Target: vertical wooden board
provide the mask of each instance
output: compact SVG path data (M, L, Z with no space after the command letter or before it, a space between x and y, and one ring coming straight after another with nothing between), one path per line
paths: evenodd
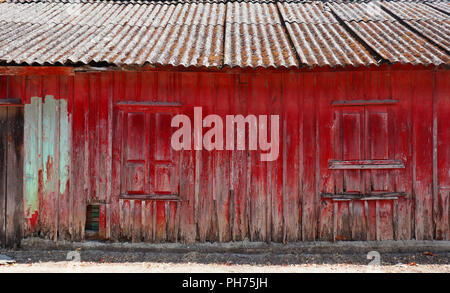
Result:
M168 241L173 242L178 242L179 236L180 210L180 206L179 202L168 202L168 213L169 213L167 226L168 234ZM170 187L169 189L171 194L176 194L180 195L180 152L175 151L170 147L170 155L172 164L171 171L169 179L170 183L169 182ZM167 145L171 144L170 143L170 137L168 137ZM168 129L169 133L173 133L171 129ZM170 121L166 122L170 124ZM172 115L168 117L173 117Z
M59 180L59 101L52 96L46 96L43 106L42 158L43 162L43 192L42 201L40 201L40 215L39 219L41 232L48 237L56 240L57 235L58 215Z
M7 188L6 190L7 182L7 145L8 129L7 125L8 113L6 107L0 107L0 247L4 247L6 244L6 196Z
M57 240L59 199L59 111L60 85L59 76L55 75L45 75L42 79L43 109L42 124L42 199L40 202L41 209L40 228L45 236Z
M213 225L214 209L213 187L214 165L214 154L204 149L197 152L198 156L196 168L198 168L198 173L196 174L198 182L198 201L197 220L199 239L201 242L214 240L214 235L217 231ZM199 74L198 87L198 104L202 106L203 118L212 113L215 94L214 83L214 77L206 74ZM207 129L203 129L203 135L206 133Z
M146 102L156 101L157 98L155 90L156 89L155 84L157 81L157 72L146 71L142 71L141 73L140 88L139 93L140 91L140 101L148 101Z
M106 229L107 211L107 205L105 204L100 204L99 207L99 230L98 234L100 239L106 239Z
M111 239L117 239L121 233L120 217L122 210L119 204L119 196L125 187L122 183L122 178L121 174L124 170L121 162L123 161L122 156L124 143L122 139L124 131L124 123L126 123L126 116L123 112L119 111L112 106L112 133L109 135L112 136L112 157L111 190L110 200L111 204L110 227ZM113 106L118 102L128 100L125 96L124 72L113 72L112 78L113 80Z
M300 125L303 109L300 104L300 77L296 74L284 74L283 85L284 90L283 94L284 100L283 138L283 183L284 187L283 208L284 234L284 241L287 242L300 240L300 216L301 212L300 199L300 156L302 155L300 151L302 144L300 133Z
M189 150L185 151L181 151L180 156L180 197L182 201L179 212L181 220L180 223L180 239L185 243L191 243L195 242L196 235L195 214L195 189L194 185L195 163L194 152Z
M72 151L71 146L71 127L69 119L68 104L67 100L61 99L60 101L59 138L59 199L58 218L59 234L63 239L68 238L70 221L69 222L70 214L70 183L71 155Z
M316 204L318 195L316 189L316 143L316 119L315 115L316 99L315 91L316 77L314 73L304 73L303 92L303 110L304 114L302 124L303 122L303 146L301 146L303 155L302 178L303 186L302 209L302 241L312 241L316 240L317 224Z
M153 220L153 216L154 212L153 207L154 202L152 201L142 201L142 207L141 205L142 215L142 232L144 241L148 242L152 242L154 239Z
M416 216L416 220L415 231L417 240L425 240L433 238L433 220L432 169L433 154L432 147L432 82L432 75L426 71L417 71L413 73L415 75L413 100L414 108L414 133L415 139L413 142L415 149L414 155L415 159L415 181L414 185Z
M133 216L132 211L132 207L131 202L133 202L133 207L134 205L134 200L120 200L120 224L121 238L125 239L126 240L131 240L132 230L132 218Z
M223 143L223 150L214 150L214 178L213 187L214 197L216 197L218 237L220 242L227 242L231 240L230 219L230 178L231 166L230 162L231 158L231 151L226 150L226 146L225 125L223 125ZM222 120L225 124L227 114L230 114L231 107L230 105L234 92L232 75L226 75L218 74L215 81L217 90L214 113L222 118Z
M87 141L86 139L87 149L86 155L87 163L87 182L86 182L88 189L87 198L87 202L98 202L97 188L98 186L98 177L104 175L99 173L99 163L98 159L99 151L98 138L99 140L98 129L98 122L99 96L100 89L99 84L99 73L89 73L89 97L87 101L88 105L87 118L86 125L87 123Z
M354 240L363 241L361 240L366 240L367 236L366 229L367 226L366 221L366 215L364 205L364 201L354 201L352 202L351 219L351 239Z
M251 165L250 192L250 241L268 241L270 236L268 235L267 218L271 216L267 210L270 200L270 193L268 189L267 178L267 162L261 161L261 150L250 150ZM248 111L249 115L261 115L267 112L269 84L268 76L261 74L257 75L254 75L249 78L249 94ZM258 129L258 124L254 127Z
M23 104L31 104L32 102L32 97L42 97L42 85L43 87L42 80L42 76L27 76L27 81L25 97L23 101Z
M6 98L9 99L18 99L22 100L25 95L25 82L26 76L21 76L16 75L12 76L8 76L7 79L7 83L8 83L7 87Z
M320 211L319 234L318 236L319 240L324 241L334 241L334 222L335 218L334 213L334 205L332 200L328 199L324 199L320 201Z
M348 92L350 101L351 100L358 100L367 98L367 88L365 80L366 75L366 71L350 71L352 72L348 72L349 78L349 92Z
M172 243L178 241L178 203L176 202L167 202L168 207L167 208L168 212L167 221L167 241Z
M85 184L85 163L86 159L85 140L87 139L86 132L86 113L88 109L87 105L88 97L88 75L85 73L80 73L74 76L74 94L72 134L73 134L73 157L72 155L73 164L72 175L74 179L73 185L73 240L79 240L84 239L84 229L86 218L86 198L87 190Z
M248 169L248 163L250 159L247 150L235 150L232 153L232 171L232 183L231 201L234 208L232 211L233 218L231 222L233 227L232 232L232 236L233 240L243 240L248 238L248 223L249 215L248 211L249 207L248 203L249 199L248 189L250 185L248 179L251 175L251 170ZM233 114L247 116L248 112L247 110L249 89L248 84L248 75L244 74L233 75L233 81L235 90L232 102L233 106Z
M278 157L273 161L267 161L267 177L270 197L267 202L269 220L268 231L268 240L272 240L278 242L283 242L285 238L284 207L284 202L285 190L283 174L285 168L283 168L286 156L285 133L284 123L285 119L284 112L284 99L282 90L283 84L282 74L271 74L269 82L269 99L266 107L267 121L267 129L263 130L267 135L268 141L272 142L272 148L274 140L278 140ZM271 115L277 115L279 119L278 128L272 124ZM277 136L272 138L272 130L274 134ZM261 130L261 119L259 127ZM273 154L275 152L271 150ZM265 151L261 151L263 154Z
M158 242L165 242L166 240L167 235L166 214L166 203L163 201L156 201L156 229L155 233L156 237L155 241Z
M366 240L376 240L378 236L377 233L378 228L377 227L377 218L376 201L374 200L367 200L365 201L364 202L364 210L366 217Z
M318 134L319 170L320 170L319 183L320 192L323 193L330 194L335 193L336 189L335 184L335 171L328 169L328 161L331 159L338 159L336 156L334 146L334 140L336 136L337 126L335 123L335 115L333 107L331 105L335 97L329 93L334 92L336 85L336 77L334 73L319 73L317 84L318 92L317 96L318 100ZM333 217L333 211L331 208L332 205L327 202L320 203L319 226L319 238L324 237L329 240L332 237ZM330 211L330 215L326 213Z
M110 136L109 119L111 109L110 108L110 102L112 99L112 78L111 74L107 73L106 74L102 73L99 77L98 84L99 89L98 104L98 119L97 123L98 133L98 155L97 153L98 171L99 175L97 178L97 198L99 202L109 202L109 190L108 185L110 181L110 169L111 161L109 137Z
M377 230L377 240L393 240L393 220L392 216L393 212L393 204L391 200L376 200L376 216L377 226L376 224Z
M381 97L381 92L383 83L382 77L383 71L377 71L365 71L365 79L366 89L365 87L366 97L369 99L380 99Z
M436 71L436 79L434 91L435 91L436 107L435 119L437 119L436 124L436 153L436 170L436 178L438 186L436 186L438 194L438 201L436 205L436 239L450 240L449 204L450 188L450 129L448 119L450 116L450 75L448 70Z
M142 201L140 200L135 200L134 204L134 208L132 218L133 216L132 236L132 242L141 242L142 238L142 231L143 227L142 222Z
M138 92L138 73L135 71L126 71L128 72L123 72L123 76L124 94L122 99L124 100L131 101L139 101Z
M351 215L353 208L352 204L353 205L352 201L338 201L337 204L337 210L335 216L337 219L337 223L335 235L335 240L351 240L351 223L352 215Z
M6 247L17 247L20 243L23 234L22 230L23 218L23 133L23 108L19 107L8 107L7 130L7 154L6 163L7 167L6 182Z
M24 188L24 215L25 219L24 226L24 235L33 234L38 231L39 203L39 182L40 184L39 176L42 162L41 157L41 130L40 128L42 120L42 99L39 97L33 97L29 99L31 103L24 106Z
M7 87L8 77L3 75L4 76L0 76L0 99L6 99L7 91Z
M59 105L60 109L59 126L59 191L58 225L59 236L63 239L71 239L72 215L72 207L73 201L71 197L71 182L72 152L72 110L73 88L73 78L68 76L62 76L59 78L60 82L60 96Z
M437 210L436 229L436 240L449 240L450 238L450 188L440 188L438 196Z
M410 72L402 71L392 73L392 96L399 100L395 108L396 121L395 126L396 131L395 138L395 159L400 160L405 163L405 168L396 170L395 172L396 184L396 191L401 192L406 192L406 197L400 197L397 201L396 208L394 211L396 215L395 219L395 236L397 240L412 239L412 204L413 200L412 185L412 170L413 166L412 159L412 113L411 109L412 91L412 75ZM388 96L383 97L388 99Z
M195 208L196 204L195 199L195 153L192 149L192 144L190 150L184 150L180 151L180 186L179 195L182 200L179 211L180 219L180 240L185 243L191 243L195 242L196 236L196 212ZM181 74L181 86L183 89L183 94L181 103L184 105L183 110L183 114L189 116L192 124L193 120L193 107L195 104L197 97L197 81L198 77L197 73L186 72Z

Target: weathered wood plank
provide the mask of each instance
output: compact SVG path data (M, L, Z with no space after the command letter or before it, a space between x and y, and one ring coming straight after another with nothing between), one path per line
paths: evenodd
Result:
M181 204L179 212L180 218L180 240L185 243L193 243L196 239L196 202L195 198L196 194L195 185L196 160L195 153L192 149L180 151L180 197L183 201ZM197 91L198 75L194 73L182 73L183 103L186 106L183 114L189 116L191 123L193 120L193 107L196 103L197 95Z
M59 101L54 98L53 96L47 95L43 104L43 125L42 138L43 180L43 192L42 201L40 201L40 207L41 215L39 219L42 232L51 239L57 240L58 218L59 176Z
M413 124L414 141L413 142L415 149L414 154L415 170L414 193L416 195L415 202L415 223L415 235L417 240L428 240L433 238L434 225L433 222L432 169L432 112L432 75L424 71L414 72L413 113L414 117Z
M213 174L214 154L211 152L204 149L197 151L197 158L196 167L198 171L196 174L196 183L198 186L198 197L195 199L198 200L197 211L197 222L199 237L200 242L210 241L215 241L215 234L217 230L214 226L214 217L217 217L214 213L213 182L214 172ZM214 86L214 77L203 74L200 74L198 81L198 102L202 107L203 118L212 113L214 101L213 99L216 94ZM203 141L201 137L198 137L198 143L201 145ZM206 133L207 129L198 129L203 132L203 136ZM197 121L198 124L197 128L202 125L202 121ZM194 144L197 143L196 139L194 134ZM194 131L195 133L195 125L196 121L194 121Z
M144 201L139 200L135 200L134 203L134 208L132 216L133 217L132 234L132 242L141 242L142 238L142 227L143 229L142 220L142 202Z
M283 136L284 138L282 147L284 152L283 163L283 184L284 188L283 193L283 207L284 235L283 242L293 241L297 241L301 239L301 207L300 198L301 194L300 179L300 167L301 156L300 147L302 144L300 130L301 126L300 123L303 113L303 109L300 105L300 79L298 75L294 74L285 74L283 77L283 93L284 103Z
M6 215L7 179L7 148L8 144L7 140L8 134L8 129L7 125L8 117L8 111L6 107L0 107L0 247L6 247Z
M332 193L336 192L336 176L337 172L328 166L329 159L340 159L342 155L334 151L335 144L340 149L340 142L334 141L337 137L336 133L339 129L336 119L333 107L328 106L334 97L328 93L335 88L336 78L334 74L330 73L321 73L318 77L317 93L318 97L318 134L320 144L317 146L319 154L319 188L322 193ZM318 236L320 240L333 240L333 213L332 204L328 201L320 201L320 208L318 226Z
M19 246L23 234L22 230L23 224L23 125L23 108L11 107L8 108L7 129L7 155L6 162L7 167L6 182L6 246L13 248Z
M30 104L25 105L24 112L24 195L24 199L25 235L34 234L38 229L39 206L40 178L42 166L41 152L42 146L41 132L42 120L42 99L38 97L30 97Z
M267 226L267 217L270 217L267 210L268 205L270 200L267 182L267 162L261 161L261 150L250 150L251 169L250 194L250 241L267 241L269 237ZM248 111L249 115L254 115L265 114L267 107L269 90L267 76L263 75L256 75L249 77L249 94ZM256 119L249 124L256 123L248 128L253 128L253 131L258 129L258 125ZM250 149L248 145L246 149Z
M73 240L79 240L84 239L84 230L86 218L86 206L87 190L85 173L87 158L85 142L88 139L86 125L86 114L88 111L87 102L89 98L88 95L88 74L82 73L78 73L74 78L74 93L72 135L73 133L72 150L73 148L72 163L73 170L72 175L75 180L73 184Z
M435 205L436 207L436 239L450 240L450 215L449 215L450 199L450 127L448 127L448 117L450 117L450 74L448 70L436 71L436 79L434 91L437 99L436 104L437 109L435 114L437 133L436 144L436 169L438 201Z
M249 209L249 179L251 176L251 171L248 167L248 161L249 159L247 150L236 150L232 152L232 189L231 194L232 196L234 209L233 211L234 215L232 223L233 228L232 233L233 240L243 240L249 237L248 233ZM248 75L243 74L243 75L233 75L235 93L233 101L233 107L235 115L240 114L247 117L248 93L249 89L248 84Z
M317 146L316 143L316 119L315 115L316 99L315 91L316 75L312 73L305 73L303 81L303 110L305 114L302 121L303 127L303 144L298 147L302 148L303 159L302 174L303 189L302 206L302 241L313 241L316 239L317 227L317 216L316 205L318 194L316 187L316 164L315 166Z
M283 74L276 74L271 76L269 84L270 95L266 106L267 122L266 136L268 141L272 143L272 148L276 146L273 143L276 139L278 142L278 157L273 161L267 161L267 177L270 196L271 200L267 202L270 215L268 229L268 234L268 240L279 242L283 242L285 238L284 207L284 198L286 195L286 186L284 186L284 176L283 176L287 147L284 143L286 134L284 126L285 117L284 104L285 101L282 90L283 86ZM277 115L278 119L278 129L272 122L271 115ZM259 120L259 126L261 129L261 117ZM275 137L271 136L275 133ZM271 150L273 154L275 152Z
M72 175L72 155L73 151L72 146L72 116L73 88L73 77L61 76L59 80L60 92L61 96L59 102L60 113L59 118L59 192L58 199L59 203L58 210L58 235L63 239L71 239L72 231L72 217L73 219L72 209L73 201L71 189Z
M328 167L330 169L343 169L341 170L350 169L358 169L362 170L369 169L392 169L405 168L403 162L398 160L356 160L346 161L330 160Z
M412 233L412 205L413 201L412 186L412 133L412 113L411 109L412 93L412 88L411 73L407 72L394 72L392 76L393 83L392 90L392 95L399 98L399 103L396 107L395 115L396 119L395 127L396 131L395 146L395 159L405 160L406 164L405 169L397 169L394 174L396 182L396 187L398 192L405 192L406 196L398 199L395 206L395 236L397 240L411 239Z

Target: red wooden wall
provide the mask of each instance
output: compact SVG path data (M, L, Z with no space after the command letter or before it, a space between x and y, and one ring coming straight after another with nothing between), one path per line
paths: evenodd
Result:
M160 70L150 71L77 72L73 75L42 75L0 76L0 98L20 98L28 105L30 97L52 95L57 99L66 99L72 130L72 146L69 187L66 194L39 195L39 213L24 223L25 235L42 235L58 239L83 239L87 204L100 203L100 236L116 240L162 242L227 241L248 239L252 241L277 241L424 239L450 239L449 218L450 170L450 79L448 70L406 67L394 68L384 66L379 68L366 68L337 71L267 71L197 72ZM226 114L280 114L280 155L277 161L265 162L259 160L259 151L170 151L170 116L136 110L123 112L118 105L129 102L166 102L182 104L180 111L193 118L193 106L203 106L203 116L216 113L225 119ZM182 201L143 199L138 196L157 192L179 194ZM330 167L330 160L337 160L337 166L346 160L359 161L359 169L338 168ZM390 169L361 169L377 160L395 166ZM379 199L366 200L352 199L352 193L380 194ZM136 196L131 198L118 197L126 192Z

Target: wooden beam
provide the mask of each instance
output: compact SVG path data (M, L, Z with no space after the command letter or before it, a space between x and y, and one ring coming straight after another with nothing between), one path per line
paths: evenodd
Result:
M44 66L0 66L0 75L13 75L17 76L24 75L69 75L74 76L74 69L71 67Z
M182 200L178 194L123 194L119 195L120 200L121 199L132 200L145 200L164 201L182 201Z
M367 169L394 169L405 168L404 163L399 160L329 160L328 169L354 169L358 170Z
M119 110L125 111L138 112L163 113L176 113L181 110L182 104L177 103L157 102L120 102L115 105Z
M388 99L382 99L384 100L377 99L373 99L371 100L347 100L333 101L332 104L334 106L356 106L375 105L387 105L394 104L398 103L398 100Z

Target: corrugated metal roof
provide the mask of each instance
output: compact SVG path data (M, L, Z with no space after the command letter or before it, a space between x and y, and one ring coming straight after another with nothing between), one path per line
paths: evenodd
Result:
M340 3L343 1L304 1L244 0L236 1L214 0L154 1L49 0L0 0L0 61L4 64L63 64L103 62L119 65L161 65L211 67L276 67L370 65L382 62L419 64L449 64L449 56L445 53L450 43L450 23L445 11L449 10L448 1L420 3L399 1L362 3Z
M287 67L298 66L294 50L290 45L288 38L278 14L276 5L272 3L231 2L227 4L227 11L225 37L225 48L224 65L232 67Z
M437 65L450 62L450 57L444 52L435 46L429 43L426 39L415 33L403 25L392 16L382 9L382 3L378 1L374 2L360 3L331 3L329 4L334 13L345 22L348 26L363 42L386 60L392 63L412 64L416 65L421 64L427 65L432 64Z
M446 13L450 13L450 2L446 0L442 1L427 1L426 4L427 5Z
M278 5L282 16L286 23L287 29L302 63L311 66L324 66L351 65L355 66L362 65L376 64L377 62L364 47L360 44L341 26L336 18L329 12L325 10L322 3L315 4L309 3L279 3Z
M423 36L425 36L443 48L450 48L450 21L449 16L437 10L430 7L423 3L405 2L382 2L383 7L384 7L400 19L419 32Z

